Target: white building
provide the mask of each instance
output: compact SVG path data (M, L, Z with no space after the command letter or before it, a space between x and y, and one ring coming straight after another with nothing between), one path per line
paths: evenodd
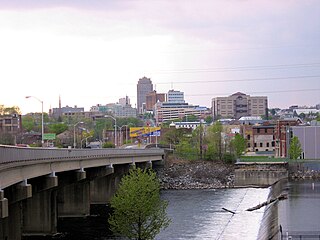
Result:
M184 96L184 92L177 91L173 90L169 90L168 94L167 95L167 101L170 103L185 103Z

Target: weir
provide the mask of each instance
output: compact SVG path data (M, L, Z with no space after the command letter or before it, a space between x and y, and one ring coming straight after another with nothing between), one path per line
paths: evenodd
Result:
M282 179L288 179L288 162L270 163L266 163L268 162L263 163L249 162L250 163L245 162L243 163L236 163L235 176L235 187L246 187L251 186L262 187L266 187L270 186L278 181Z

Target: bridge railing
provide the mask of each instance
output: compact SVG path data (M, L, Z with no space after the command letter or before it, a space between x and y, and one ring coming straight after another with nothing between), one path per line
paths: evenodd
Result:
M63 149L41 148L30 148L10 146L4 145L0 145L0 164L20 161L39 160L49 160L58 159L62 160L73 159L83 159L98 158L109 157L134 156L142 156L163 155L164 150L160 149Z

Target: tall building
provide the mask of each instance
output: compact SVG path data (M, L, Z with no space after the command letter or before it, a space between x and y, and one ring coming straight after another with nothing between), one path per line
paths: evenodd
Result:
M139 79L137 86L137 109L139 114L140 114L144 113L145 109L146 101L146 95L151 92L153 91L153 86L152 82L150 78L142 77L144 78Z
M167 99L169 100L166 100L170 103L185 103L184 97L184 93L179 91L171 90L169 90L167 95Z
M119 104L122 106L131 106L129 97L127 96L124 98L120 98L119 100Z
M212 99L212 111L214 119L223 118L233 118L238 119L244 116L266 116L267 118L268 112L268 100L266 96L252 96L239 92L234 94L227 97L217 97Z
M165 102L166 100L166 94L162 93L158 93L154 90L155 91L149 92L146 96L146 110L149 111L153 111L156 103L159 102Z

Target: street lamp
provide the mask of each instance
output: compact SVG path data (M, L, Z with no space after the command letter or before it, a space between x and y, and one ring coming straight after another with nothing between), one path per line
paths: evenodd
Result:
M43 147L44 141L44 122L43 107L43 101L36 97L32 96L27 96L24 98L34 98L40 102L42 106L41 115L41 141Z
M103 116L107 118L108 117L112 118L115 122L114 127L114 136L115 148L117 145L117 128L116 130L117 126L116 118L113 117L109 115L108 115Z
M121 132L123 127L126 127L126 135L125 133L126 139L126 144L128 140L127 137L127 131L128 125L124 125L120 127L120 131ZM120 132L121 137L122 137L122 134ZM123 142L123 141L122 140L122 142Z
M75 149L76 147L76 131L75 130L77 125L79 124L83 124L83 122L76 122L78 123L74 124L74 143L73 144Z

